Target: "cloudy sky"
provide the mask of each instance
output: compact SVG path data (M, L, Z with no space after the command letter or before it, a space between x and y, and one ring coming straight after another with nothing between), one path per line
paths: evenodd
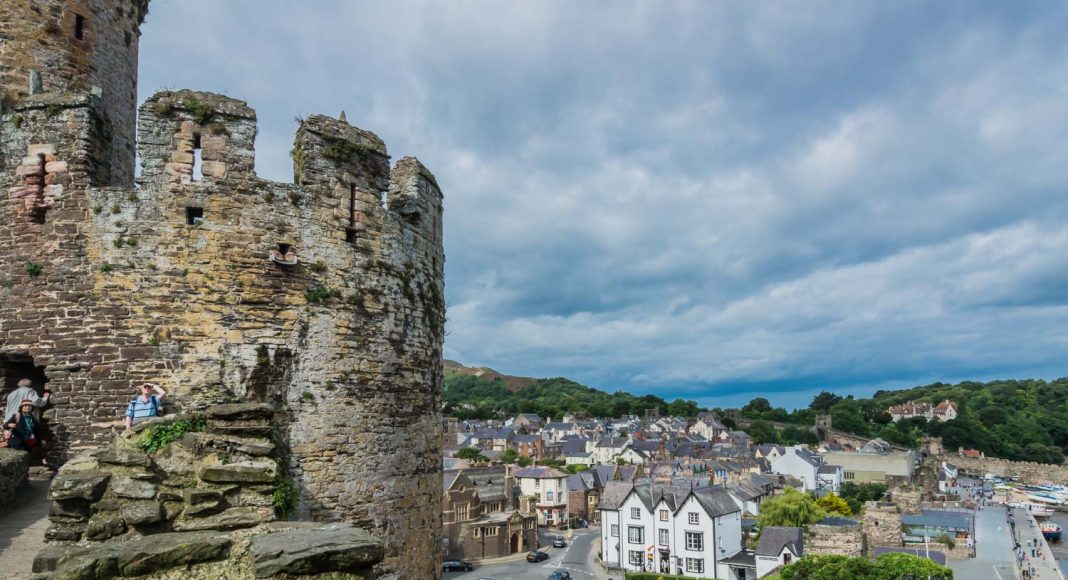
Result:
M349 121L384 137L394 158L415 154L435 172L445 192L449 358L522 376L567 376L599 388L695 399L708 406L740 404L759 394L783 406L805 405L822 388L865 395L882 388L945 380L1064 376L1068 338L1068 5L1045 2L739 2L411 1L154 0L141 44L141 98L165 87L211 90L246 99L259 112L258 173L288 182L295 115L346 111Z

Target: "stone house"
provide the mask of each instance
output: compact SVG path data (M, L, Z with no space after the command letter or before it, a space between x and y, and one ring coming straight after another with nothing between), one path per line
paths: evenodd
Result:
M572 518L578 518L594 524L600 520L600 513L597 508L599 504L604 483L598 470L586 470L567 477L568 513Z
M530 550L538 546L537 521L535 515L522 513L515 507L516 485L506 467L491 467L444 472L443 488L444 492L443 520L449 558L475 559L493 558Z
M910 401L904 404L890 407L887 411L891 416L893 422L915 417L921 417L929 420L936 419L943 422L957 418L957 404L947 399L937 405L933 405L928 403L917 403Z
M545 447L543 439L539 436L535 434L513 434L509 437L507 447L516 451L519 455L536 461L544 458L544 451Z
M729 430L713 413L701 413L698 417L697 421L689 428L689 433L693 434L697 434L710 441L718 439L720 434Z
M513 421L513 424L525 428L529 434L530 433L540 430L545 423L537 414L529 413L524 413L516 416Z

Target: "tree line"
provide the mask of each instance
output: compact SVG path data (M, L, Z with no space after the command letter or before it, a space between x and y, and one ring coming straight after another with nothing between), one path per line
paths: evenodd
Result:
M766 398L756 397L740 410L742 417L812 426L817 415L829 414L834 428L865 437L879 437L891 443L916 448L924 436L941 437L945 448L953 452L959 448L976 449L990 456L1022 461L1061 464L1068 449L1068 377L1052 381L1036 380L1003 380L987 382L938 383L902 390L878 391L870 398L843 397L827 391L817 394L808 408L790 411L772 406ZM910 401L937 404L945 400L957 403L958 418L945 422L917 417L893 422L887 409Z

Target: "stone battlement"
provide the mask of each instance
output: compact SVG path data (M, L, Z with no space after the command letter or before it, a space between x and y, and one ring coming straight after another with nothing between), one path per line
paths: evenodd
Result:
M21 377L54 391L55 407L45 412L57 439L56 460L103 446L141 381L159 383L168 393L163 406L168 413L200 413L213 404L264 402L274 409L284 467L300 486L299 518L327 521L344 520L380 533L387 548L381 571L399 570L405 578L432 578L440 573L442 347L445 320L441 190L431 172L414 158L404 157L391 166L386 144L373 133L321 114L301 120L292 148L294 183L276 183L255 176L256 112L244 102L217 94L185 90L157 92L135 111L136 41L147 0L14 1L11 21L0 25L0 213L8 226L0 232L0 384L10 388ZM63 48L39 57L21 51L50 42ZM142 168L134 184L135 152Z

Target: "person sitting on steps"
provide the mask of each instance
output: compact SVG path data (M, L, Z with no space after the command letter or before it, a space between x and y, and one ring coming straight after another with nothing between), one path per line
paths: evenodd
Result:
M161 400L167 393L158 385L150 383L143 383L140 387L141 393L131 401L126 411L125 418L125 423L126 429L130 429L133 424L160 415Z
M48 446L44 431L40 422L33 416L34 402L28 398L21 402L19 410L6 420L3 428L9 432L7 442L9 448L27 451L30 455L31 465L39 461L48 466L45 456Z
M30 400L32 407L32 413L35 419L40 420L40 411L51 402L50 392L46 389L43 396L39 396L30 379L24 378L18 381L16 389L7 395L5 411L3 417L6 419L18 412L24 400Z

